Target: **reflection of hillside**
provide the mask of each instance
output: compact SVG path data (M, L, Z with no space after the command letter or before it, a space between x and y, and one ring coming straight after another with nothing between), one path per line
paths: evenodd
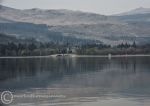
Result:
M70 88L80 94L78 91L76 91L76 88L83 88L83 89L87 88L87 90L91 89L92 88L92 92L88 92L82 93L81 94L92 95L94 96L96 94L97 96L111 92L117 92L126 93L130 92L131 94L135 92L134 89L135 87L138 93L149 93L148 91L146 90L150 88L148 84L150 79L148 76L150 75L149 70L150 66L146 63L149 63L150 60L147 56L146 58L142 57L134 58L136 57L133 58L113 58L110 60L106 58L54 58L32 59L1 59L0 62L0 73L1 71L0 78L0 85L1 85L0 89L13 89L17 90L17 89L40 88ZM143 86L147 86L145 90L145 91L142 92ZM95 90L94 92L93 90L94 88ZM81 91L83 90L78 90Z
M92 70L96 70L92 68L97 68L98 64L99 66L98 62L94 61L95 62L94 64L90 64L90 61L87 61L87 59L58 59L54 59L50 58L52 59L1 59L0 62L1 65L0 68L2 74L1 75L1 80L13 78L19 77L20 78L27 76L34 76L38 73L49 72L47 73L53 74L57 73L57 75L69 74L73 73L82 72L83 70L83 69L87 71Z
M42 79L43 78L48 81L57 80L55 79L60 79L64 76L62 75L71 75L77 73L92 71L96 70L96 68L102 68L103 65L99 66L99 64L97 60L92 62L94 62L94 64L91 64L92 61L91 60L89 61L86 59L74 59L76 58L70 59L59 58L55 59L51 58L49 59L1 59L0 62L0 72L1 70L0 78L2 83L6 81L10 81L16 79L14 80L19 80L21 81L27 78L34 78L38 80ZM29 83L31 83L30 80Z

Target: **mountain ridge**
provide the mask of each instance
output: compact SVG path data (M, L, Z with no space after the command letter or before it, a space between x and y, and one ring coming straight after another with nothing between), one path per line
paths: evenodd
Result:
M115 45L122 42L126 42L133 43L136 39L137 37L150 36L150 27L149 29L150 24L145 24L150 22L149 21L149 15L147 14L142 15L142 17L138 15L135 17L131 16L133 15L126 16L128 17L122 16L108 16L85 12L68 10L52 10L30 9L20 10L16 9L12 9L8 7L2 7L4 11L3 12L0 8L0 19L2 22L0 21L0 32L10 32L7 34L13 35L17 35L17 36L21 35L21 37L33 37L38 40L43 40L51 41L53 36L54 37L52 33L50 32L55 32L60 34L62 36L67 37L71 37L81 39L99 40L100 41L107 44ZM141 41L139 40L137 41L139 44L145 42L146 39L148 43L149 42L148 38ZM45 24L45 27L41 26ZM148 16L143 16L146 15ZM147 20L144 19L146 18ZM30 23L32 24L27 24Z
M150 8L138 7L140 8L136 8L126 12L121 12L123 13L112 15L115 16L119 16L132 15L141 14L145 14L150 13Z
M27 9L23 10L8 8L10 7L1 6L0 13L0 17L5 18L9 20L17 21L22 22L26 22L38 24L56 25L64 25L81 24L88 24L99 23L103 21L107 21L107 16L97 14L93 13L77 11L67 10L59 9L61 10L51 10L33 9ZM9 17L6 16L10 15L9 16Z

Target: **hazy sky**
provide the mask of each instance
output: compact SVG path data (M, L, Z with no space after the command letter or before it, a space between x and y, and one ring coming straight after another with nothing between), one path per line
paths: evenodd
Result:
M78 10L90 12L93 12L107 15L111 14L115 14L123 12L136 8L141 7L150 8L150 0L3 0L2 5L3 3L3 5L12 7L22 9L35 8L52 9L63 9ZM2 0L0 0L1 2Z

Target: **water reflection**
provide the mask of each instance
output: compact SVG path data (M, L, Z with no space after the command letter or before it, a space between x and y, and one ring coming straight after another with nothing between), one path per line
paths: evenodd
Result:
M6 90L10 90L14 92L31 92L35 93L40 92L45 93L49 92L57 94L65 95L69 98L65 100L69 101L70 97L78 97L78 101L82 97L121 97L130 97L134 98L139 97L142 99L144 96L144 99L150 97L150 64L149 66L150 61L150 57L139 57L117 58L112 58L111 60L107 58L89 58L50 58L28 59L0 59L0 91ZM94 101L91 98L90 101ZM73 99L69 102L74 101Z

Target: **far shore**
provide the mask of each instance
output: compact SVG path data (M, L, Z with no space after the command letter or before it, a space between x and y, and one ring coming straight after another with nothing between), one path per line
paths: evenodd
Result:
M17 59L21 58L19 59L24 58L59 58L64 57L62 58L69 57L103 57L107 58L120 57L150 57L150 54L144 54L130 55L126 54L128 55L110 55L112 56L108 55L82 55L70 54L66 54L62 55L61 53L62 56L57 56L60 54L55 54L55 55L40 56L4 56L0 57L0 59L12 59L19 58Z

